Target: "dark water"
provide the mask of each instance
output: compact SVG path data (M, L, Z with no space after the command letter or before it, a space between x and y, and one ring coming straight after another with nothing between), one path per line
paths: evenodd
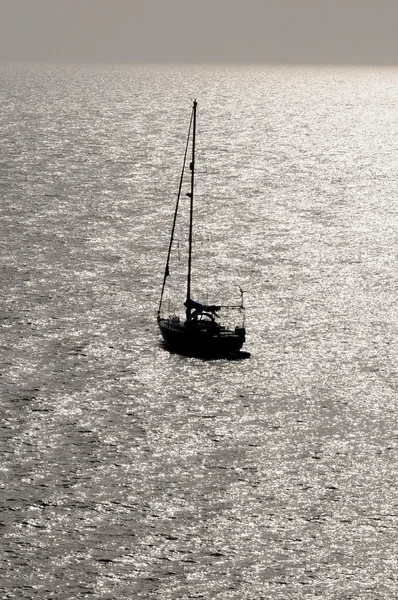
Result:
M3 599L111 600L144 599L389 599L398 597L397 540L397 362L398 216L396 108L398 70L146 67L54 67L4 66L0 68L1 200L1 505L0 592ZM198 193L195 280L198 290L236 299L238 283L247 291L247 348L252 354L250 361L203 361L171 355L160 348L155 319L191 104L195 95L199 102L198 154L205 191Z

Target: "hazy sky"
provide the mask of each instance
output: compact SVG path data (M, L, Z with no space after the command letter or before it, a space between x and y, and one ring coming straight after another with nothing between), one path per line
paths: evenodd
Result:
M109 0L0 0L0 61L36 60L61 61L186 62L278 63L381 64L394 65L398 63L398 0Z

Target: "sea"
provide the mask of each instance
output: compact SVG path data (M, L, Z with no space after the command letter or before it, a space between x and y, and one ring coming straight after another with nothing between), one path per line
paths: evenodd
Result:
M0 597L5 600L305 600L390 600L398 597L398 404L398 207L397 68L380 68L240 65L38 65L25 63L0 65L0 281L0 398ZM197 158L192 275L193 299L239 304L244 289L247 360L204 360L172 354L161 345L156 318L193 99L198 101ZM184 303L186 234L182 219L169 280ZM189 205L183 188L180 211L184 213Z

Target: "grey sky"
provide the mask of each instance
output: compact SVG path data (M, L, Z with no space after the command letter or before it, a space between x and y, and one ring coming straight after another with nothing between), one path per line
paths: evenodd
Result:
M398 64L398 0L144 0L0 0L0 61L36 60L61 61L185 62L278 63L380 64L393 65Z

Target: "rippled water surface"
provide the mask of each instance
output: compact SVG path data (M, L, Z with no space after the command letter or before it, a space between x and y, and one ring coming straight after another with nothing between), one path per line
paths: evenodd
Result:
M112 600L143 599L390 599L398 596L397 534L398 242L396 101L398 89L398 70L189 67L41 67L0 66L1 135L0 220L1 280L1 528L0 589L2 599ZM247 349L253 356L245 361L201 361L170 354L161 348L155 320L192 98L198 98L198 191L195 218L194 288L212 301L239 299L238 283L247 291ZM177 261L170 281L175 286L184 260ZM177 235L182 257L186 248L183 228Z

